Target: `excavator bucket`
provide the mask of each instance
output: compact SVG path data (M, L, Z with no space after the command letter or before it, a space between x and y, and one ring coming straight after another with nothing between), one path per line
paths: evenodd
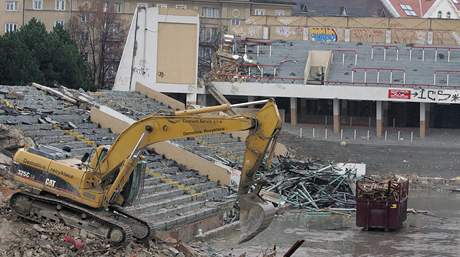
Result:
M258 194L254 193L250 193L248 194L240 196L240 239L239 244L250 240L258 234L267 228L271 223L275 215L276 209L273 205L269 202L264 201Z

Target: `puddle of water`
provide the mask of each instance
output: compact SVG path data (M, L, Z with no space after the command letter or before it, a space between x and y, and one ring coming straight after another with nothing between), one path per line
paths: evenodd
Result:
M250 256L258 256L262 249L272 248L276 244L280 257L296 240L304 239L305 243L293 256L413 256L460 256L460 194L444 192L411 192L408 203L410 208L421 210L428 210L437 216L446 218L444 219L422 215L409 215L404 227L400 230L395 232L369 231L363 231L355 225L355 220L354 216L349 217L341 215L308 215L302 211L292 211L276 218L269 228L250 241L240 245L237 244L239 235L237 231L230 232L213 240L210 244L217 249L227 254L231 252L237 256L245 252Z

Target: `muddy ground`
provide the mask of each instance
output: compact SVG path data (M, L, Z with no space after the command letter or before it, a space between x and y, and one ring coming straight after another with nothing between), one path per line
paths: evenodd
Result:
M370 174L416 174L420 176L425 176L449 178L460 176L460 148L418 146L396 145L376 145L354 144L349 143L345 146L341 146L338 142L330 142L305 138L301 138L282 131L279 141L284 144L294 153L297 158L310 158L326 160L330 160L336 162L364 162L367 166L367 172Z
M388 233L376 232L365 232L354 226L354 216L322 214L306 215L305 211L293 211L277 217L268 229L251 241L241 245L236 244L240 232L233 231L214 238L208 243L184 244L173 239L158 237L150 241L148 245L134 243L121 247L114 247L103 241L77 229L73 229L62 225L50 224L39 225L14 217L5 205L8 197L15 185L7 179L0 178L0 256L30 257L37 256L209 256L239 256L245 253L247 257L260 256L276 245L279 257L297 240L304 239L305 243L294 256L457 256L460 251L460 194L443 191L437 193L438 185L429 182L431 191L414 191L410 193L409 207L417 209L428 210L432 216L420 215L410 215L404 228L397 232ZM282 134L280 141L286 144L295 154L297 158L314 158L338 161L367 162L367 171L372 174L387 174L392 173L413 174L451 178L460 175L456 168L460 160L458 149L434 149L394 146L348 145L344 147L337 143L316 141L298 138L288 134ZM6 159L0 159L0 168L6 168Z
M222 253L238 255L246 253L250 256L257 256L263 249L276 247L279 252L285 252L296 240L304 239L305 243L293 256L301 257L308 256L322 257L331 256L439 256L450 257L459 256L460 250L460 194L447 192L418 191L410 193L409 207L421 210L428 210L430 215L414 214L409 214L407 221L402 229L394 232L372 231L363 231L354 225L354 216L319 214L308 214L304 211L292 211L276 218L269 228L251 241L240 245L236 244L238 237L238 231L233 231L212 240L210 245Z

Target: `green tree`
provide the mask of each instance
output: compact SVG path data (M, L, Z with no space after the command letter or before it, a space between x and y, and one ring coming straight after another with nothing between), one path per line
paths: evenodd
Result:
M32 53L26 45L20 41L12 34L8 34L0 38L0 84L19 85L24 85L32 81L44 81L43 73L40 70L37 62Z
M90 82L88 68L84 60L81 56L75 43L67 32L60 26L55 27L52 32L47 32L44 24L33 18L29 23L22 27L19 31L7 34L0 39L5 41L4 46L0 45L0 63L4 63L1 67L0 71L4 74L0 78L0 83L11 84L24 84L30 82L36 82L51 86L58 84L73 88L94 89ZM23 67L21 77L13 73L18 67ZM10 67L9 58L15 58L15 62L16 67Z
M74 41L72 41L68 33L61 27L57 26L50 35L49 47L52 51L51 56L51 62L53 65L53 69L48 71L47 78L48 81L62 84L72 88L77 88L92 89L89 77L88 67L86 63L80 55L79 51Z

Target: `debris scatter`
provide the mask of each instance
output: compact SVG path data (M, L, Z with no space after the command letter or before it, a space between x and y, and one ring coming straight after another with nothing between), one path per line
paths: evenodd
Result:
M260 173L260 177L267 181L266 191L273 192L281 195L282 200L291 207L315 210L326 208L351 208L355 206L355 198L352 189L352 185L356 178L356 171L348 169L344 170L328 162L316 161L311 160L307 161L302 161L296 160L286 157L281 157L273 164L271 168Z

